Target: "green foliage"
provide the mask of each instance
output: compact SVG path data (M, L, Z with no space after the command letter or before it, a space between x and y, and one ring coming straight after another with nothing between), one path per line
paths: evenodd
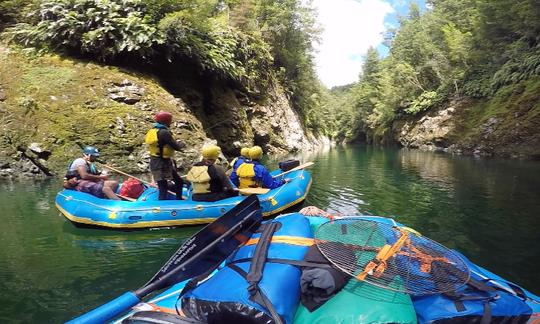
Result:
M502 65L493 76L492 85L492 89L497 89L505 85L518 83L522 80L528 79L536 75L540 75L540 46L537 46L534 51L529 51L528 48L522 48L523 44L521 41L514 45L522 45L515 48L516 54L512 55L507 62Z
M515 84L537 77L540 73L540 8L539 1L523 0L428 0L432 8L422 13L417 6L411 6L408 16L401 19L399 28L387 32L387 42L390 47L389 55L378 62L373 53L368 51L359 82L350 90L341 95L353 101L353 109L341 111L340 120L355 120L356 128L370 134L388 131L393 121L406 114L417 114L438 106L457 94L487 99L497 94L502 87Z
M237 81L251 91L266 85L268 78L268 70L271 66L272 60L268 45L259 38L243 33L235 28L224 25L219 19L194 19L193 15L186 14L186 12L177 12L166 17L160 23L160 29L166 37L166 41L170 49L170 55L179 55L195 61L203 70L212 71L222 77Z
M425 111L434 106L437 101L436 100L438 96L437 92L433 91L427 91L422 93L419 97L415 98L409 107L404 110L407 113L414 115L419 113Z
M313 42L317 41L319 30L315 22L315 13L309 1L294 0L59 0L45 0L34 14L34 20L19 24L11 30L11 37L24 46L81 55L103 61L119 60L128 54L134 58L144 59L161 64L167 60L172 63L192 64L209 75L232 81L238 87L259 98L263 97L274 81L281 83L292 100L294 106L302 115L307 126L322 133L332 133L334 120L326 99L324 88L316 77L313 60Z
M51 0L42 2L39 12L40 21L35 25L24 23L18 24L11 32L14 38L26 46L49 46L53 48L94 55L101 60L113 57L121 53L135 52L144 57L150 53L154 44L163 42L156 28L150 24L144 16L144 10L143 3L138 0L111 0L107 1L91 0Z
M289 0L258 0L248 13L254 14L261 34L264 40L270 45L275 67L279 71L278 75L292 94L293 103L303 116L308 127L326 133L329 128L330 121L320 118L320 116L326 116L324 103L320 99L324 97L323 92L323 87L317 79L314 68L313 51L313 43L318 41L320 30L315 21L315 12L311 5L311 1Z
M0 31L5 27L10 25L16 23L24 21L26 16L28 12L34 10L39 0L0 0Z
M145 0L145 10L147 15L153 23L157 23L168 14L178 11L185 10L191 7L194 2L189 0Z

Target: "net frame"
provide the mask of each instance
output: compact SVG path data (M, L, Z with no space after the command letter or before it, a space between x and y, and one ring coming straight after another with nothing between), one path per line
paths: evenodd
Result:
M457 290L466 284L470 278L470 270L465 261L457 253L434 241L408 228L370 219L358 217L344 217L321 224L315 231L315 242L321 253L326 258L338 269L361 281L389 290L415 295L425 295L442 293Z

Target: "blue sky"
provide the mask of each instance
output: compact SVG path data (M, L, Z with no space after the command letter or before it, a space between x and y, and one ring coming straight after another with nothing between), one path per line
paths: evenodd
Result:
M315 57L317 74L323 83L328 87L347 84L357 81L360 74L364 56L370 46L378 49L381 55L386 55L389 50L382 45L383 39L383 32L389 27L398 27L397 15L407 15L410 2L418 3L421 8L425 8L425 0L314 0L313 4L318 12L318 22L324 30L321 36L321 43L316 46L317 51Z

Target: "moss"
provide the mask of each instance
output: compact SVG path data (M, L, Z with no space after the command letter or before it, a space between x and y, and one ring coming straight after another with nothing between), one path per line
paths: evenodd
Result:
M9 54L0 52L0 83L6 96L4 104L8 112L3 116L3 125L6 130L3 134L4 143L12 141L12 145L4 145L1 150L15 156L17 146L26 147L32 142L39 142L43 148L53 152L47 163L49 167L58 172L62 171L70 160L80 155L80 147L89 144L98 146L103 152L103 156L119 163L128 170L137 170L141 152L145 151L142 144L145 132L152 122L151 116L157 109L170 110L177 120L181 120L188 124L196 126L189 129L179 129L179 138L190 139L200 139L205 137L195 117L183 111L171 95L162 88L157 81L146 75L135 73L114 67L63 58L55 55L32 58L12 50ZM127 78L139 87L144 88L145 92L141 102L145 106L131 105L114 101L108 97L107 89L115 83L120 83ZM134 154L134 159L125 159L130 154Z
M480 101L475 101L459 109L456 114L456 128L450 137L451 141L467 147L473 147L478 146L489 147L494 154L535 156L540 153L538 127L540 123L540 78L535 78L518 83L503 87L490 100ZM492 125L493 131L488 134L483 126L491 118L496 118L496 124Z

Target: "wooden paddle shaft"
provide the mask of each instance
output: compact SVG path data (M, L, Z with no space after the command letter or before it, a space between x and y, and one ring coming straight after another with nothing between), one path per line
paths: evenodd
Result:
M271 190L267 188L243 188L238 190L241 195L249 195L254 194L258 195L261 194L265 194L269 192Z
M272 176L272 178L276 178L284 175L291 172L299 170L312 166L315 163L313 162L307 162L305 163L300 165L290 170L286 171L274 176Z
M142 179L136 177L130 174L124 172L120 170L106 164L102 164L102 166L118 173L135 179L150 186L156 187L154 186L156 185L149 182Z
M103 166L104 167L111 170L123 175L133 178L139 181L152 187L156 187L156 185L152 183L139 178L124 172L120 170L110 166L106 164L102 164ZM168 189L168 193L172 194L176 196L176 193L169 190Z

